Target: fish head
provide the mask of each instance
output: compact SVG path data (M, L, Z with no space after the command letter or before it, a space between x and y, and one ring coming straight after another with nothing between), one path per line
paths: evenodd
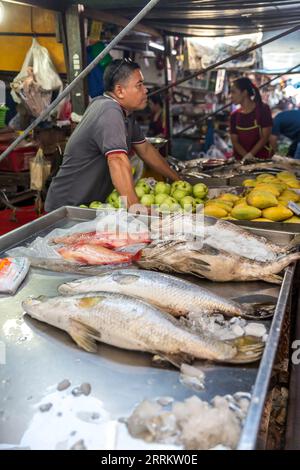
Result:
M101 286L101 282L113 280L114 271L104 271L106 272L100 273L96 276L84 278L80 278L73 281L62 284L58 287L58 292L63 295L72 295L78 292L90 292L94 290L97 291Z
M30 297L26 299L22 302L22 306L26 314L30 315L33 318L65 330L64 326L67 322L68 318L68 311L66 308L66 303L64 298L56 297L50 298L46 296L42 295L36 298Z

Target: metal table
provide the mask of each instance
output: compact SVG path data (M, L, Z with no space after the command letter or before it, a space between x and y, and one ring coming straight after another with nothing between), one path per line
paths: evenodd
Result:
M30 295L57 295L57 285L81 276L32 268L25 282L13 297L0 297L0 317L2 349L6 354L5 364L0 365L0 448L16 447L38 449L69 449L76 443L92 449L173 449L172 445L148 444L141 440L134 439L128 434L126 426L119 419L130 415L135 406L144 399L153 399L163 396L169 396L181 401L195 394L201 398L209 401L216 395L232 394L238 391L252 392L253 396L240 440L239 449L255 449L262 412L286 306L292 283L294 267L290 266L286 271L281 288L262 282L216 284L209 281L188 278L194 282L228 298L253 294L266 295L278 299L277 306L263 357L259 364L240 366L219 365L203 362L202 366L206 376L204 390L196 391L180 383L178 371L172 368L162 369L152 367L150 354L122 350L103 344L99 345L97 354L90 354L78 348L69 336L62 331L23 315L21 301ZM29 243L38 235L42 236L59 227L69 227L79 222L94 218L96 212L88 209L63 207L0 238L0 257L11 247ZM75 397L71 391L85 381L92 386L91 395ZM285 233L262 232L277 243L285 243L292 237ZM59 392L55 386L65 378L71 382L70 388ZM41 412L38 406L49 403L53 406L46 412Z

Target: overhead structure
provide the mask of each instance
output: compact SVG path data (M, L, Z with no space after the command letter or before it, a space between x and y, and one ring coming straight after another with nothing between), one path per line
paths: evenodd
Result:
M252 33L258 31L268 31L282 29L293 26L299 22L300 18L299 1L291 0L227 0L160 0L160 4L143 19L143 24L156 30L160 30L170 35L199 36L205 37L209 36L213 37ZM105 12L116 13L121 17L131 19L148 3L144 0L86 0L81 0L81 4L88 8ZM63 10L78 2L71 0L21 0L25 3L55 10Z

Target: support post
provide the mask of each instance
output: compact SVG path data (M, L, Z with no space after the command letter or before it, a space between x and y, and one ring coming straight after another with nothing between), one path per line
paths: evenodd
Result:
M166 127L166 136L168 140L167 149L167 155L172 152L171 151L171 147L172 127L170 109L170 93L168 89L165 93L164 100L165 111ZM164 42L164 72L165 86L168 86L169 82L168 77L168 55L170 52L170 41L169 39L165 34L163 38Z
M69 84L81 73L84 68L84 53L83 48L85 47L85 43L83 23L83 18L80 10L81 6L79 5L73 5L68 8L65 14L66 24L66 34L68 54L68 62L67 73ZM72 111L79 115L83 115L87 105L87 96L86 81L84 80L78 82L71 92Z

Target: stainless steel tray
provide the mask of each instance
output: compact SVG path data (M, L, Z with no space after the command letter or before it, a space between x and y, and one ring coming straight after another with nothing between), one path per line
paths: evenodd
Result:
M242 367L236 366L214 365L204 361L203 367L206 377L204 391L196 391L179 383L179 372L173 368L163 369L152 367L150 355L136 352L130 352L100 344L97 354L89 354L79 349L67 334L50 326L22 316L21 301L30 295L57 295L57 285L80 276L57 273L32 268L25 282L14 296L0 298L1 340L6 352L6 363L0 366L0 442L4 448L15 447L61 449L70 447L74 442L83 439L87 448L102 449L170 449L174 447L152 444L131 438L119 418L129 416L135 406L144 399L154 399L160 396L171 396L176 400L183 400L195 394L206 400L210 400L216 395L232 394L238 391L254 392L239 445L240 449L255 449L263 407L280 334L281 326L292 282L294 270L292 266L287 269L281 288L261 282L219 284L193 278L188 278L199 285L204 286L229 298L254 294L266 295L279 299L264 354L261 363ZM31 242L38 234L42 236L58 227L69 227L79 222L94 218L96 211L69 207L63 207L0 238L0 257L9 248ZM70 390L84 382L89 382L92 387L91 395L74 398ZM287 243L292 237L285 233L268 232L262 232L277 243ZM64 392L57 392L56 385L64 379L69 379L72 385ZM50 411L42 413L39 409L39 404L53 403Z

